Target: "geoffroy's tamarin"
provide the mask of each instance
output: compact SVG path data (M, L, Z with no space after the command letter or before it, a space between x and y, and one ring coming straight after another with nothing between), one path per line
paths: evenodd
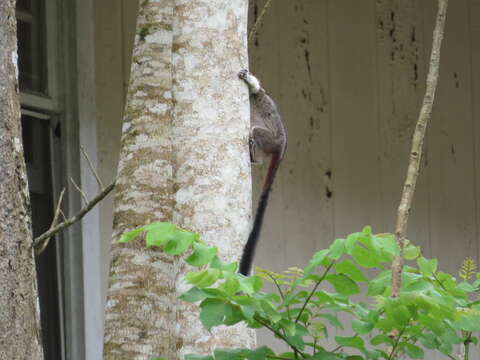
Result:
M259 80L247 70L244 69L239 72L239 77L248 85L250 94L251 120L250 138L249 141L251 162L257 162L256 151L261 150L266 154L271 156L269 167L264 182L251 232L244 248L240 263L239 274L248 275L251 268L256 247L260 234L263 220L273 182L278 168L286 150L287 144L287 137L286 130L276 104L261 86Z

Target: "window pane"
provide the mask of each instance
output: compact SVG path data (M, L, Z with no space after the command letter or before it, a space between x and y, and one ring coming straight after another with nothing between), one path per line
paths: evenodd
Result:
M49 229L53 219L53 211L54 207L52 185L52 169L50 149L50 131L49 121L22 114L22 133L29 184L31 204L33 233L34 237L38 236ZM56 254L56 240L52 238L44 252L35 258L37 274L42 332L45 360L61 360L61 338L60 325L61 317L60 313L58 279L58 268Z
M17 2L17 27L18 45L19 67L19 77L20 89L23 91L28 91L47 94L47 74L45 57L46 51L44 9L44 0L23 0Z

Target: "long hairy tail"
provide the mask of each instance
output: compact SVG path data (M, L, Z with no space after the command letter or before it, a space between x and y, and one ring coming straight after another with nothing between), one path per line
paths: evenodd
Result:
M279 166L281 158L281 152L276 152L271 154L271 159L259 201L252 229L246 244L243 250L243 253L240 262L240 266L239 273L248 276L252 265L257 243L260 235L265 212L268 202L269 196L277 170Z

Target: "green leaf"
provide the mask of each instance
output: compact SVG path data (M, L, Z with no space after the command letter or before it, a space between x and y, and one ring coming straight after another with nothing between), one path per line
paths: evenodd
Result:
M219 288L221 289L230 296L231 296L237 293L240 287L240 285L239 281L236 277L235 275L226 273L228 274L226 277L225 282L220 285Z
M264 346L257 348L258 349L248 351L246 357L249 360L266 360L268 355L273 356L275 355L273 351L269 348L265 346Z
M373 279L370 282L368 286L368 290L367 294L370 296L382 295L390 284L391 280L391 270L385 270L378 275Z
M326 265L326 263L330 249L324 249L315 253L312 257L309 262L309 264L304 270L304 276L308 276L315 268L321 265ZM302 279L300 278L296 280L292 286L292 289L296 287L297 285L301 283Z
M241 360L245 359L246 353L247 355L248 350L242 349L226 349L218 348L214 350L214 354L215 360Z
M199 267L208 264L213 258L217 252L217 248L208 246L198 242L193 242L193 253L185 261L191 265Z
M331 325L335 327L340 329L344 329L344 328L342 324L335 315L326 313L316 314L317 318L318 317L327 319Z
M276 323L282 319L281 315L273 304L267 300L261 298L260 303L261 309L265 312L266 316L271 322Z
M204 299L200 305L201 310L200 315L200 319L203 325L206 329L210 331L212 327L217 326L223 324L225 319L232 316L232 306L222 300L218 299Z
M240 277L239 276L240 288L241 290L247 294L252 294L259 291L263 286L263 283L260 277L256 276L242 277L244 276Z
M206 356L201 355L191 354L186 354L184 358L186 360L214 360L213 356L209 355L204 355Z
M480 331L480 315L471 315L465 314L458 320L453 323L453 327L456 329L473 332Z
M222 261L215 255L212 260L210 266L210 268L217 269L228 272L233 273L235 273L237 269L238 265L236 262L228 263L226 263Z
M363 247L359 245L358 245L353 249L352 254L352 256L357 263L363 267L368 268L373 268L381 266L378 260L378 255L373 252L374 251L369 251Z
M353 280L357 282L367 282L368 278L363 274L361 270L360 270L349 260L345 260L341 262L334 265L335 270L339 274L344 274L348 276Z
M216 282L221 276L221 270L209 268L198 272L190 272L186 274L184 278L186 282L199 288L204 288L209 286Z
M423 349L417 346L410 343L405 343L401 344L402 347L403 348L408 356L412 359L423 359L424 357L424 353Z
M167 236L169 240L166 244L164 250L167 254L172 255L179 255L186 251L194 241L198 241L199 235L196 233L189 232L181 230L176 230Z
M413 260L417 258L421 253L420 247L409 244L410 245L405 246L404 251L404 258L407 260Z
M334 241L329 248L329 257L334 260L336 260L340 258L345 251L345 247L344 245L345 239L343 239L339 238Z
M374 323L367 322L356 319L353 319L352 322L352 328L354 331L355 332L359 334L366 334L370 332L374 327Z
M370 341L371 344L375 346L383 344L386 344L393 345L393 340L389 337L388 336L383 334L379 334L379 335L374 336Z
M316 353L311 357L309 357L309 359L314 360L338 360L341 359L334 354L335 353L328 352L322 349L318 349Z
M143 229L145 228L141 227L125 233L123 233L118 241L120 243L126 243L131 241L137 237L137 236L145 230Z
M423 257L421 257L417 259L417 263L422 274L426 276L430 276L437 271L438 261L439 260L435 259L428 260Z
M356 283L351 279L347 276L343 274L338 275L336 274L330 274L326 276L326 280L331 283L337 293L344 296L348 296L356 294L360 292L360 289Z
M340 345L359 349L363 349L364 347L364 342L362 338L356 335L355 336L347 337L335 336L335 338L336 342Z
M345 241L345 246L346 252L350 255L352 255L352 253L359 239L362 234L357 232L358 233L353 233L347 236L346 240Z
M204 291L195 287L192 287L186 292L179 296L180 299L186 302L193 303L203 300L208 297L207 296Z
M174 224L168 223L159 222L155 222L144 226L145 231L147 231L145 239L147 246L156 246L161 247L167 243L171 234L176 230L176 226Z

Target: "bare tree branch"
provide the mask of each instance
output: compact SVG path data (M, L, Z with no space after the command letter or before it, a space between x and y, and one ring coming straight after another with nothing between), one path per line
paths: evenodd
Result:
M100 189L101 190L105 189L104 188L104 185L99 176L97 172L93 166L91 161L87 153L83 147L82 145L80 148L82 153L86 160L88 164L90 170L93 174L95 178Z
M55 226L58 222L58 219L60 215L62 215L64 219L65 218L61 208L62 203L65 192L65 187L61 192L58 200L53 220L50 226L49 230L50 230L55 227ZM37 256L38 255L44 251L49 242L49 238L48 237L45 241L41 242L37 248L35 248L35 252Z
M257 31L257 29L263 19L264 16L268 8L271 6L272 0L267 0L259 15L251 29L249 35L248 34L248 39L250 42Z
M428 123L431 116L432 108L439 75L440 51L444 32L448 0L438 0L438 8L435 27L433 34L432 48L431 52L429 68L426 84L426 90L415 130L413 136L409 163L400 203L398 208L395 232L396 238L400 248L400 255L395 258L392 265L392 297L398 297L401 283L401 275L403 264L403 254L406 236L408 220L414 194L421 161L423 143Z
M96 196L89 202L75 215L71 217L65 221L57 225L52 227L47 231L41 235L34 239L33 245L35 249L37 255L41 253L46 247L46 244L48 244L48 239L64 229L72 225L82 219L93 207L107 196L114 188L116 183L116 178ZM46 243L44 246L44 242Z
M74 178L70 178L71 183L72 183L76 190L80 193L85 204L88 204L88 199L86 195L83 190L79 187L73 179Z

